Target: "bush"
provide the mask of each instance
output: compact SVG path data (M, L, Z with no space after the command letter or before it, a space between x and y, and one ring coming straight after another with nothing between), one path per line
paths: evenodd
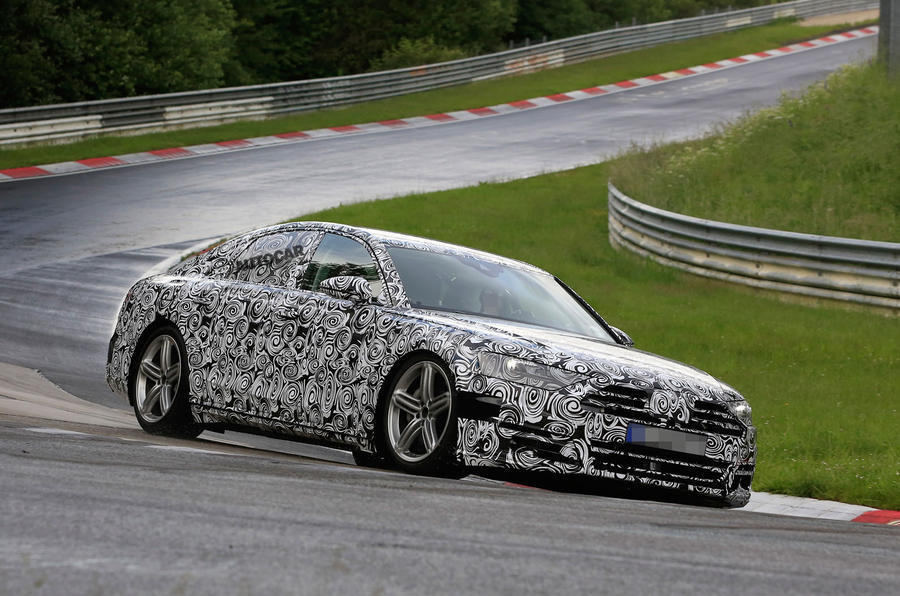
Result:
M466 57L466 53L460 48L443 46L435 42L433 38L429 36L424 38L412 40L404 37L393 47L387 50L378 58L372 61L370 71L376 71L388 70L454 60Z

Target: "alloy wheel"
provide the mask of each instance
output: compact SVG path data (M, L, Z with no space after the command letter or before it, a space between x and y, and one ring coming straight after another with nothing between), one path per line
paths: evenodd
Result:
M404 371L391 392L387 410L387 434L391 449L400 460L407 463L418 463L432 455L441 445L447 433L451 416L452 393L449 381L443 369L436 363L429 360L424 360L414 364Z
M181 376L181 354L176 340L168 334L162 334L152 340L142 354L137 373L135 389L136 410L145 421L152 423L160 421L173 408Z

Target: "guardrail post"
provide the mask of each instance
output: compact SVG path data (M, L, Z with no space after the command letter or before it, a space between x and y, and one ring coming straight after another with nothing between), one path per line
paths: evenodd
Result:
M900 0L880 0L879 59L886 63L889 74L893 76L900 76Z

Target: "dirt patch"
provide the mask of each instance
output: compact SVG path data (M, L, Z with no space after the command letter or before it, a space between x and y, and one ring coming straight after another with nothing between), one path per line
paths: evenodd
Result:
M824 15L809 18L798 23L803 26L825 26L857 23L879 18L879 9L871 9L873 10L858 11L840 14Z

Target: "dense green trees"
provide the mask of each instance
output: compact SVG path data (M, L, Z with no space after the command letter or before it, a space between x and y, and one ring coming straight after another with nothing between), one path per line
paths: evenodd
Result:
M701 9L759 5L765 0L0 0L0 108L339 75L452 59L505 48L511 42L559 38L612 27L614 23L647 22L698 15Z
M237 48L236 59L241 68L233 71L254 81L265 82L346 74L366 71L378 59L409 55L409 49L422 49L439 59L446 53L452 56L470 55L496 48L514 27L517 0L230 0L238 15L238 26L234 31ZM426 58L413 64L430 61Z
M621 26L631 25L633 21L646 23L697 16L704 10L709 12L725 10L729 7L744 8L772 3L767 0L520 0L515 28L508 38L518 41L526 39L534 40L555 39L611 28L618 22Z
M224 65L234 55L232 31L235 27L235 14L228 0L14 0L0 0L0 65L0 106L6 107L173 91L218 86L224 81Z

